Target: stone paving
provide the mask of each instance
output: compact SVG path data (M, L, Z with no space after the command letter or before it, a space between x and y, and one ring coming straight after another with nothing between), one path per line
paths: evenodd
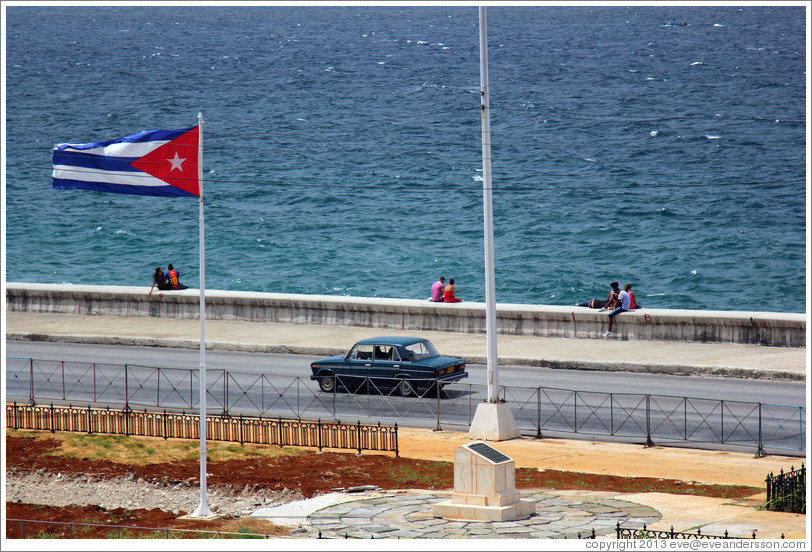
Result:
M616 499L616 493L589 492L583 497L546 491L522 493L522 498L536 501L536 514L527 519L507 522L459 521L435 518L432 513L432 505L448 498L450 493L409 491L332 505L311 513L307 518L310 537L335 538L389 539L406 538L530 538L575 539L590 536L594 528L596 536L614 538L617 523L630 527L641 527L661 520L661 514L651 507Z

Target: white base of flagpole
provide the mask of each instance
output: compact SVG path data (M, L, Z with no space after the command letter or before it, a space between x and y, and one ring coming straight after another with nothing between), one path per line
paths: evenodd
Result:
M197 507L189 516L195 518L204 518L213 517L214 515L205 503L200 503Z
M483 402L478 405L469 430L469 438L487 441L499 441L508 440L520 437L520 433L511 410L508 404L503 402L497 403Z

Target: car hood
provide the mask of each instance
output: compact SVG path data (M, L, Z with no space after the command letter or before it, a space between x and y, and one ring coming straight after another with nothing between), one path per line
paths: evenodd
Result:
M319 359L316 363L340 363L344 361L346 355L335 355L333 356L327 357Z

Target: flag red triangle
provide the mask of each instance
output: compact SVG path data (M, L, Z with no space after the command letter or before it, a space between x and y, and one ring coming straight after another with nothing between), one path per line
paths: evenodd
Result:
M199 127L195 127L187 132L134 161L130 165L173 186L199 197L198 157L199 145Z

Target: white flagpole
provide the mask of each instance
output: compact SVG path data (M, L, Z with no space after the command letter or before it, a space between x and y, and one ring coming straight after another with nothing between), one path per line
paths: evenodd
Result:
M487 401L491 403L498 403L498 384L497 347L494 271L494 243L491 176L491 154L490 131L488 62L487 55L487 25L486 10L485 6L479 6L479 21L481 92L482 140L484 230L485 255L486 313L487 367Z
M207 391L205 353L205 228L203 182L203 127L204 123L202 113L198 113L199 128L198 161L199 209L199 253L200 275L200 360L199 364L200 396L199 400L200 408L199 418L200 428L200 502L191 517L209 517L213 515L207 504L206 461L207 450L206 443L206 395Z

